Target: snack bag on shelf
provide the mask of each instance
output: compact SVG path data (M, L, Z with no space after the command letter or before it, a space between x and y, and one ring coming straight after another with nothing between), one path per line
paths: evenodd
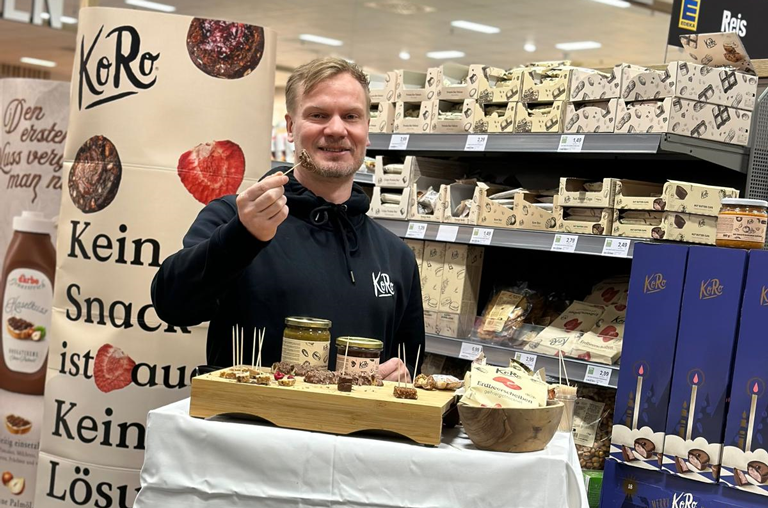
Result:
M580 464L583 469L602 470L610 451L610 443L612 432L616 390L609 388L590 385L581 385L579 389L580 397L576 402L573 433Z
M629 286L629 281L627 276L617 277L607 279L597 284L593 287L592 292L584 301L588 303L599 305L609 305L622 303L626 304Z
M623 340L624 325L626 318L626 304L617 304L608 306L603 314L592 329L574 341L569 356L599 363L611 365L617 362L621 355Z

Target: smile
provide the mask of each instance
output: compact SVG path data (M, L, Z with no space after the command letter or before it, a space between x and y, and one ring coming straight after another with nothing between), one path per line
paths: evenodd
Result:
M332 153L341 153L350 151L350 149L342 148L328 148L320 147L319 149L322 151Z

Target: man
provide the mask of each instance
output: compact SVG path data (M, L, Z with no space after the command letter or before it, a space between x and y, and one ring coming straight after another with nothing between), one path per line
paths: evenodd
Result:
M408 377L408 371L396 357L399 344L404 344L412 370L418 347L424 343L423 312L419 273L411 250L397 237L365 216L370 203L362 189L353 183L354 173L362 164L368 142L370 100L366 77L357 66L337 58L324 58L302 65L290 76L286 88L288 140L295 143L297 155L306 150L313 164L301 165L288 177L276 169L237 196L227 196L213 201L202 210L183 240L184 248L165 260L152 282L152 301L160 318L169 323L186 327L210 320L207 345L207 363L222 367L232 365L232 328L236 325L246 328L244 351L252 351L252 330L267 327L262 352L263 366L280 360L285 316L305 316L332 320L332 337L351 336L374 338L385 342L380 375L389 380ZM331 345L330 366L334 366L336 349Z

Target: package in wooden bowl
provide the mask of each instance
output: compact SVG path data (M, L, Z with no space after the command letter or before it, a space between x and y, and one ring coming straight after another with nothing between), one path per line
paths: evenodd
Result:
M547 405L548 391L549 385L542 379L542 375L538 373L529 373L520 365L512 364L507 368L485 365L473 364L468 379L465 383L466 391L459 403L476 407L516 408L539 408Z

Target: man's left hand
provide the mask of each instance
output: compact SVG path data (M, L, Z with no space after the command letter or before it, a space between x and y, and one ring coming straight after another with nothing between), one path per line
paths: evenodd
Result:
M411 381L410 373L404 363L399 358L393 358L379 365L379 374L384 381L398 381L398 375L400 381L407 382Z

